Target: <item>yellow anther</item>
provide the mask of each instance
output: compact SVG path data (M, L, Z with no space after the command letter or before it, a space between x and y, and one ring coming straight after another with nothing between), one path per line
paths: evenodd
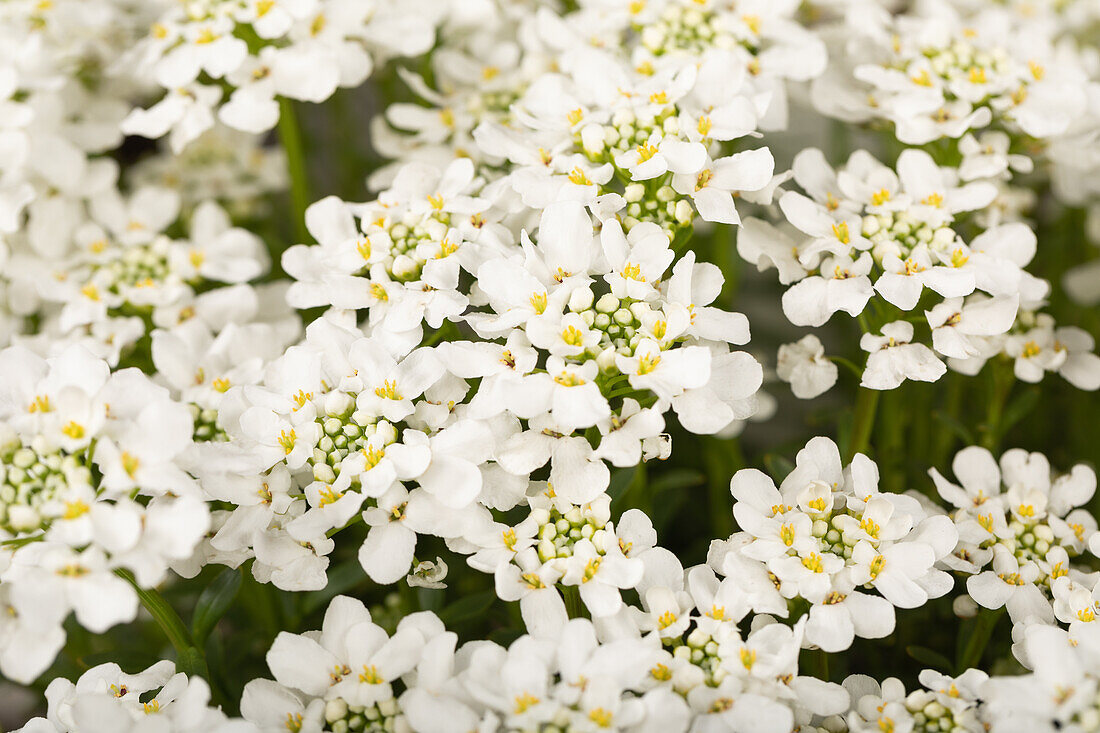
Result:
M278 444L283 448L285 453L288 455L293 451L296 440L296 432L292 429L289 431L283 430L277 440Z
M303 389L299 389L297 394L293 395L291 399L295 406L291 409L296 412L298 410L303 408L313 397L313 392L306 393Z
M124 450L120 456L120 460L123 468L127 475L132 479L135 477L136 472L140 465L140 460L135 456Z
M356 243L356 248L361 257L365 260L369 260L372 253L372 245L369 237L367 237Z
M859 526L864 531L873 538L877 539L881 528L880 525L870 518L866 518L861 519Z
M564 371L554 378L554 380L557 384L568 387L580 386L586 384L585 380L574 373Z
M626 263L621 270L621 274L623 278L641 282L645 282L646 278L642 274L640 265L630 263Z
M847 222L841 222L832 225L832 230L835 236L842 244L850 244L850 237L849 228Z
M821 556L816 553L811 553L811 554L801 559L802 565L807 569L815 573L820 573L824 572L824 569Z
M381 684L385 681L379 673L376 666L372 665L363 665L363 671L358 677L360 682L373 685L377 684Z
M641 145L637 146L636 151L638 153L641 163L650 160L658 151L657 147L647 142Z
M568 175L568 180L575 185L582 186L594 185L585 172L579 166L572 169L572 170Z
M382 385L374 389L375 395L383 399L398 400L404 399L398 389L395 380L385 380Z
M933 86L933 82L927 70L921 70L919 74L914 75L909 78L911 82L919 86L929 87Z
M319 499L318 506L321 507L336 503L342 496L342 494L335 491L330 485L326 485L323 489L318 489Z
M603 708L595 708L589 712L588 717L592 722L601 727L610 727L613 716L612 712Z
M63 514L63 519L70 520L75 519L87 513L90 509L89 505L79 499L77 500L65 502L65 510Z
M579 329L572 325L568 325L561 333L562 340L568 345L576 347L583 346L584 340L584 335Z
M791 523L781 525L779 535L781 540L787 547L791 547L796 537L796 532L793 524Z
M652 354L645 354L639 357L636 373L640 376L653 372L661 362L661 356L659 352Z
M380 448L376 449L373 445L360 450L365 459L365 470L370 470L377 466L385 456L385 448Z
M527 586L533 589L539 589L547 587L540 577L535 572L529 572L521 574L521 578Z
M531 707L539 703L540 699L526 692L514 697L514 711L517 715L521 714Z

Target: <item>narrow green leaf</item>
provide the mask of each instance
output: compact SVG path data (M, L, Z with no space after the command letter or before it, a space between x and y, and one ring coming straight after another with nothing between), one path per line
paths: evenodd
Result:
M1000 428L1002 435L1012 427L1030 414L1038 404L1040 399L1040 391L1037 387L1023 392L1009 403L1002 416Z
M610 480L607 492L614 502L620 499L624 493L633 481L635 474L639 469L638 465L633 467L613 470Z
M993 610L983 608L975 618L963 624L959 629L960 639L965 639L957 662L956 669L960 674L967 669L974 667L979 663L998 622L1003 614L1004 608Z
M706 475L696 469L678 468L672 468L652 478L649 484L649 488L654 495L666 491L680 490L701 485L706 481Z
M195 607L192 617L192 635L197 646L202 646L207 637L217 623L228 610L239 592L242 582L241 572L236 569L227 568L216 577L201 593Z
M931 414L934 419L942 424L966 445L975 445L977 442L972 432L961 422L953 416L940 410L934 410Z
M441 610L438 615L444 624L448 628L467 620L481 615L489 608L496 599L496 592L491 590L469 595L459 599Z
M952 669L952 663L946 656L940 653L926 647L915 645L906 646L906 651L909 656L927 667L944 672L949 673Z
M794 464L789 460L783 456L775 453L768 453L763 458L764 463L768 473L774 477L782 477L787 475L794 470Z

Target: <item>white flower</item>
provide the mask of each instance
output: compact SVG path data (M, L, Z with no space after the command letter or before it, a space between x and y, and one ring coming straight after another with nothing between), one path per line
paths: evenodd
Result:
M914 334L913 325L907 321L896 321L882 327L882 337L865 332L860 342L861 348L869 353L861 384L865 388L884 390L894 389L907 379L935 382L946 373L946 367L926 345L911 342Z
M811 399L820 395L827 391L836 383L838 376L838 367L826 358L824 347L816 336L809 334L796 343L780 345L777 362L777 373L780 379L790 383L795 396L801 399Z

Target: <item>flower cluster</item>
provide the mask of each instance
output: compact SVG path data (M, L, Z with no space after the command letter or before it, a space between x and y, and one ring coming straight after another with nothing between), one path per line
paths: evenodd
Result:
M381 13L367 5L339 0L190 0L168 5L150 26L146 36L127 50L120 62L142 68L139 80L167 92L148 109L135 109L122 121L121 130L127 134L158 138L168 134L173 151L178 152L215 124L215 118L235 130L253 133L265 132L279 123L279 97L316 103L325 101L341 87L357 87L367 79L376 63L392 56L421 54L434 42L434 27L424 20L439 12L436 2L417 2L417 7L383 8ZM223 103L223 82L232 90Z
M0 671L9 678L30 682L48 667L66 639L61 624L72 611L80 625L96 633L135 618L139 601L134 589L114 573L121 571L140 587L153 587L168 577L168 570L188 560L210 524L209 510L195 481L181 468L192 445L193 422L190 412L135 368L111 373L107 364L77 345L46 361L19 346L0 351L0 364L6 377L0 410L0 463L4 477L0 489L0 534L6 547L0 563L0 597L6 610L0 633Z
M758 565L754 573L771 578L777 592L769 601L783 599L782 615L807 613L805 641L831 653L849 648L855 636L880 639L894 631L896 608L914 608L950 591L953 582L937 565L954 549L959 535L944 517L931 514L914 497L879 492L877 466L861 454L843 469L838 448L827 438L815 438L798 454L795 468L778 489L768 476L751 468L737 473L731 483L735 516L743 532L730 537L731 551ZM770 608L753 608L759 612L772 612Z
M929 2L922 14L891 16L880 11L849 17L843 32L837 35L835 67L815 82L814 97L817 109L845 120L879 120L891 123L898 140L909 145L921 145L944 138L961 138L965 132L995 127L1010 131L1020 144L1029 139L1045 139L1064 133L1085 114L1085 99L1075 91L1090 82L1084 59L1041 30L1024 14L1017 14L996 5L961 14L947 2Z
M1052 479L1050 466L1045 456L1016 449L1004 453L999 466L987 450L971 446L956 455L952 467L961 486L947 481L935 468L930 471L940 497L955 507L952 517L958 530L959 544L945 562L952 569L969 575L966 588L973 599L986 608L1006 607L1015 624L1031 619L1054 623L1052 598L1072 605L1070 588L1094 575L1077 569L1071 562L1080 556L1096 530L1096 519L1082 507L1093 496L1096 486L1095 472L1084 466L1077 466L1071 473ZM1085 603L1084 612L1090 614L1091 602Z
M1095 406L1075 393L1100 391L1095 248L1100 242L1100 11L1092 0L87 0L0 1L0 724L31 733L527 733L730 733L1100 730L1100 533L1095 516ZM46 691L42 706L10 713L7 681ZM784 381L809 410L761 391L769 379Z

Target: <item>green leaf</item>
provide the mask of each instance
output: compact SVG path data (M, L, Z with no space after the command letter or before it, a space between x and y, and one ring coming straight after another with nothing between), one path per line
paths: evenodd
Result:
M639 465L628 468L614 470L611 476L607 492L612 498L613 502L620 500L633 481L635 474L639 469Z
M234 601L240 589L242 582L241 572L236 569L227 568L216 577L201 593L194 609L191 629L195 644L201 646L218 621L222 618Z
M979 663L987 645L1005 609L993 610L982 608L976 617L965 622L959 627L959 639L962 643L957 661L956 670L960 674L964 671L975 666Z
M332 598L348 591L362 582L366 577L358 558L352 558L335 565L328 573L328 582L325 588L321 590L304 593L299 607L302 616L307 616L322 607L328 605Z
M503 628L499 628L490 632L488 636L489 640L506 647L510 645L524 634L520 629Z
M496 590L490 590L469 595L462 598L442 609L438 615L448 629L453 626L481 615L488 610L496 599Z
M909 656L927 667L949 673L952 669L952 663L946 656L940 653L926 647L915 645L906 646L906 651Z
M679 490L702 485L706 479L705 474L695 469L681 468L674 468L652 478L648 484L653 496L665 491Z
M198 675L205 678L209 677L204 655L200 650L194 647L189 647L178 652L176 663L177 671L192 676Z
M966 445L975 445L977 442L971 431L961 422L953 416L939 410L934 410L931 414L934 419L942 424Z
M1002 416L1000 429L1003 436L1009 429L1031 413L1038 404L1040 399L1040 392L1038 388L1026 390L1017 396L1007 407Z
M785 477L794 470L794 464L789 460L781 455L773 453L769 453L764 456L763 460L768 473L771 477Z

